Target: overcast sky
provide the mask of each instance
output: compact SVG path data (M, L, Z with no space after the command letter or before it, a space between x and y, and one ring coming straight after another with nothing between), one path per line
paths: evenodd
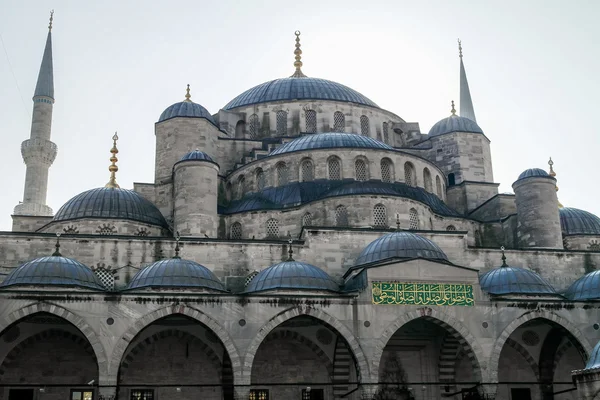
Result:
M103 186L107 181L112 134L120 132L118 182L124 188L133 188L133 182L152 182L154 173L154 125L163 109L184 98L186 83L192 86L192 99L214 113L243 91L265 81L293 74L294 30L302 30L303 72L309 76L338 81L362 93L382 107L411 122L419 122L422 133L450 113L450 101L459 99L459 62L456 40L460 37L477 120L491 142L495 181L501 183L500 192L512 192L511 185L522 170L533 167L547 168L548 156L554 157L561 203L600 214L600 186L598 182L599 115L600 27L600 1L512 1L397 1L321 1L149 1L19 1L0 0L0 31L6 52L0 50L0 132L4 174L0 199L0 230L10 230L12 209L22 199L25 171L19 144L29 137L33 94L45 42L50 8L55 10L53 37L55 96L52 138L60 152L50 170L48 203L56 212L68 199L85 190Z

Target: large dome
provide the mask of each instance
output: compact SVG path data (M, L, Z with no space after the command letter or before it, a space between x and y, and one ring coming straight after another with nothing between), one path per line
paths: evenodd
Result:
M401 231L387 234L370 243L361 253L354 264L359 265L395 258L409 259L420 258L428 259L436 261L448 261L448 258L438 245L430 240L410 232Z
M464 132L479 133L483 134L483 130L478 126L476 122L468 118L455 115L450 116L439 121L433 126L429 132L429 136L433 137L453 132Z
M64 221L85 218L91 218L100 219L107 218L131 220L163 227L168 227L167 223L160 211L149 201L136 192L130 190L119 188L109 188L103 187L89 190L79 194L68 201L61 207L54 217L53 221Z
M244 92L228 103L224 108L226 110L262 103L291 100L327 100L349 102L372 107L379 108L375 103L360 93L344 85L324 79L304 77L290 77L273 80L263 83Z
M99 290L105 290L95 274L90 268L75 260L60 256L50 256L34 259L18 267L9 274L0 285L0 288L20 286L41 285L55 286L76 287Z
M317 267L307 263L292 260L288 260L271 266L265 269L255 276L246 288L246 293L280 289L297 290L307 290L328 291L335 292L339 291L339 285L325 272Z
M384 150L394 150L391 146L370 137L352 133L330 132L302 136L280 146L270 153L270 155L276 155L306 150L338 148L364 148Z
M582 210L574 208L560 208L559 212L561 227L563 234L568 235L588 234L595 235L600 235L600 218L592 213Z
M502 266L489 271L480 277L480 283L482 290L495 295L515 294L538 295L556 295L556 292L552 286L541 277L533 271L521 268L508 266Z
M574 282L567 290L564 294L569 300L578 300L582 301L589 300L600 300L600 270L596 270L585 275Z
M204 288L221 291L225 291L224 286L214 274L206 267L193 261L179 258L172 258L158 261L141 270L133 277L126 289L136 289L149 287L158 288Z

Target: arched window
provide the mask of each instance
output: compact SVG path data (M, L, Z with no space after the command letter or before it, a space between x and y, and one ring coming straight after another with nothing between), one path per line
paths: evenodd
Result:
M256 186L259 191L264 189L266 185L266 177L264 171L260 168L259 167L256 171Z
M336 226L341 227L349 226L348 225L348 215L346 207L342 205L340 205L336 207L335 214L335 220Z
M368 180L368 175L367 166L364 160L363 159L359 159L355 161L355 170L356 180L359 181L364 181Z
M456 227L452 225L448 225L446 228L446 231L456 231Z
M416 181L415 170L413 166L410 162L406 162L404 166L405 182L408 186L416 186Z
M246 278L244 286L247 287L258 274L260 272L256 271L251 272Z
M384 122L382 126L383 136L383 140L385 143L389 143L389 132L388 123L386 122Z
M448 185L450 186L454 186L455 184L455 175L454 173L450 173L448 176Z
M245 177L243 175L238 178L238 180L235 199L241 199L246 191Z
M288 169L287 165L283 162L281 162L276 165L277 179L277 186L282 186L287 184L288 182Z
M432 179L431 174L428 168L425 168L423 171L423 178L425 190L430 193L433 192L432 183Z
M306 159L302 161L300 171L300 181L303 182L309 182L314 180L314 168L313 163L310 159Z
M439 176L436 176L436 188L437 196L441 199L443 199L442 191L441 180Z
M317 114L315 110L306 110L305 113L305 131L308 133L316 133L317 131Z
M231 239L241 239L242 237L242 226L239 222L235 222L231 225L230 234Z
M369 122L369 118L365 115L360 116L361 134L365 136L369 136L370 130Z
M237 122L235 129L235 137L238 138L243 138L244 132L246 128L246 123L243 121L241 120Z
M266 228L266 233L267 238L278 238L279 236L279 224L278 220L272 218L268 220L267 219Z
M381 131L377 130L377 135L376 133L377 139L377 140L382 141L382 135Z
M311 226L312 224L312 214L309 212L308 212L304 214L302 218L302 226Z
M345 117L344 113L337 111L334 114L334 126L333 131L336 132L344 132L345 130Z
M341 178L341 163L338 157L330 157L328 160L328 176L330 180L340 180Z
M376 227L386 227L388 226L387 215L387 211L385 206L381 204L378 204L374 206L373 213L373 225Z
M381 170L381 178L382 182L386 182L389 183L393 182L394 178L393 173L393 164L391 160L387 158L383 158L385 159L382 159L380 164Z
M281 110L276 112L276 131L278 136L283 136L287 134L287 112L285 111Z
M409 229L413 230L417 230L419 227L419 220L417 211L414 207L409 210Z
M251 139L253 139L257 138L259 131L260 126L259 123L259 119L257 115L256 114L252 114L249 118L248 127L248 132Z

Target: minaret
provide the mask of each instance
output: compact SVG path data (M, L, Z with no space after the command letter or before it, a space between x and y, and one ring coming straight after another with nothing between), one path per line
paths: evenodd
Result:
M462 48L460 39L458 39L459 50L460 66L460 116L468 118L476 122L475 114L471 97L465 69L463 61Z
M30 139L24 141L21 146L21 153L26 166L26 175L23 201L15 207L14 215L41 216L52 216L52 209L46 205L48 178L48 171L57 154L57 145L50 141L54 97L52 47L51 33L53 17L52 10L48 29L48 33L42 61L33 98L34 103Z

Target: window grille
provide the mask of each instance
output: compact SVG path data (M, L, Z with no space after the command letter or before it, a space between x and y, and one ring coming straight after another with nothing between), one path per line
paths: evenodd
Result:
M70 225L65 228L63 228L63 230L65 234L77 234L79 233L78 228L75 227L77 226L71 225Z
M316 111L312 110L306 110L305 113L305 131L308 133L316 133L317 129L317 115Z
M383 159L381 162L381 178L383 182L388 182L388 183L392 182L392 173L391 169L392 165L391 161L388 159Z
M260 127L259 123L259 119L257 115L256 114L252 114L249 118L248 127L248 132L251 139L253 139L257 138L259 131L259 127Z
M251 389L250 391L249 400L269 400L269 391L265 389Z
M328 161L328 165L329 179L332 180L340 180L341 178L341 169L340 160L334 157L335 158L330 158Z
M279 225L278 220L274 219L269 219L266 224L267 238L278 238L279 236Z
M419 228L419 220L417 210L413 208L411 208L409 212L409 228L413 230L415 230Z
M415 186L414 177L414 170L413 165L407 162L404 167L405 177L405 183L409 186Z
M389 130L388 126L389 126L387 122L384 122L382 126L383 134L383 140L385 143L389 143Z
M313 164L311 160L304 160L301 165L301 182L309 182L314 180L314 169Z
M276 165L277 175L277 182L278 186L282 186L288 183L288 168L286 164L284 163L280 163Z
M302 218L302 226L311 226L312 224L312 214L308 212L304 214Z
M104 225L99 226L96 232L97 234L104 235L112 235L116 233L116 228L113 226L106 224L102 224Z
M370 130L369 122L369 118L365 115L360 116L361 134L365 136L369 136Z
M287 112L281 110L276 113L276 125L277 135L282 136L286 135L287 133Z
M436 186L437 196L441 199L443 198L442 193L442 191L441 180L439 176L436 176Z
M426 191L431 193L432 191L433 193L432 184L432 180L430 172L428 168L425 168L423 171L424 186Z
M242 225L238 222L234 222L231 227L230 234L231 239L241 239L242 237Z
M132 389L130 393L130 400L154 400L154 390L150 389Z
M251 282L258 274L260 272L256 271L251 272L246 278L244 286L247 287Z
M113 290L114 288L114 281L115 281L113 273L111 271L104 268L99 268L94 271L94 272L100 281L103 287L108 290Z
M597 240L593 239L589 242L589 244L588 249L592 251L600 251L600 244Z
M135 236L142 237L146 237L150 236L150 233L147 228L143 227L139 227L134 234Z
M456 227L452 225L448 225L446 229L446 231L456 231Z
M264 172L262 169L258 169L256 173L256 176L257 190L262 190L265 188L266 184L266 177Z
M336 226L343 227L348 226L348 215L346 207L342 205L340 205L335 209L335 214Z
M381 204L376 204L373 210L373 216L374 226L379 227L387 227L388 225L387 216L387 212L385 206Z
M355 168L356 180L360 181L364 181L368 180L368 176L366 164L364 160L360 159L355 161Z
M342 112L336 111L334 114L334 132L344 132L345 130L345 116Z

